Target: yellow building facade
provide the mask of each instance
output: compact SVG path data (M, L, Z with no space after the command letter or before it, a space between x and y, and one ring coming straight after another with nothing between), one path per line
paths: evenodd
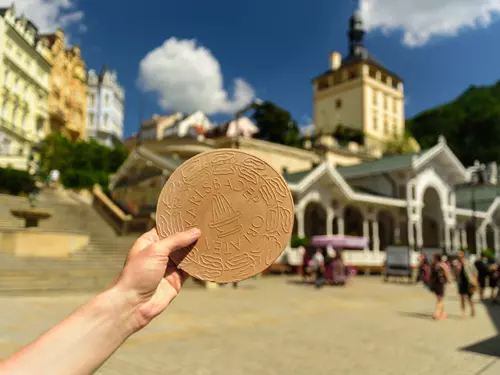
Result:
M86 131L87 97L88 89L85 62L83 60L80 49L76 46L66 49L64 38L64 31L60 29L54 34L48 35L44 35L43 38L48 44L51 50L54 61L50 78L50 91L48 101L50 117L50 132L59 132L68 136L74 140L86 138Z
M359 13L355 13L350 19L349 40L349 53L344 59L339 52L330 53L330 65L328 70L313 80L314 88L313 112L315 129L323 134L332 134L340 124L345 127L357 130L363 133L365 138L365 145L369 148L383 148L386 142L403 136L405 131L404 96L403 82L401 78L387 69L368 54L363 44L364 33L362 21Z
M11 7L0 9L0 167L12 167L18 169L27 170L33 146L43 139L47 133L49 124L48 107L48 101L52 55L45 41L41 40L35 25L23 16L17 16L15 8Z

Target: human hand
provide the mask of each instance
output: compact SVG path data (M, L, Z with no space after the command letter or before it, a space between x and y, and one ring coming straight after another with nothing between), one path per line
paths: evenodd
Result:
M144 327L154 318L164 311L179 292L182 285L188 276L173 263L169 256L173 251L184 248L190 245L200 237L201 233L198 229L191 229L187 231L177 233L161 241L155 228L136 240L128 255L123 269L120 275L113 285L113 289L117 290L119 295L123 296L132 309L132 329L136 331Z

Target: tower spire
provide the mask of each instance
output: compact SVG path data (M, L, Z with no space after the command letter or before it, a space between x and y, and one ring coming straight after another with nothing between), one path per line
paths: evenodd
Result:
M355 8L352 16L350 17L349 22L348 38L349 42L349 56L361 56L364 51L364 38L365 32L363 22L359 8L359 1L354 0Z

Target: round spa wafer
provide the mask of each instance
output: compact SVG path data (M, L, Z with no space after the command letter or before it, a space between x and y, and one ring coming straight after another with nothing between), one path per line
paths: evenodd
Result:
M241 151L232 149L219 149L202 153L189 159L174 171L163 188L159 198L156 214L156 225L160 238L168 237L174 233L194 227L200 228L202 234L198 241L189 248L174 252L171 257L178 267L194 277L202 280L223 283L240 281L260 273L272 264L283 251L291 236L294 220L294 209L292 195L286 183L280 174L268 164L259 158Z

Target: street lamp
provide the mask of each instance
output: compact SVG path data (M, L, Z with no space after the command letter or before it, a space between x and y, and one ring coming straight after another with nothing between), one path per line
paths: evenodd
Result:
M485 165L478 162L476 162L474 168L471 169L471 176L469 185L471 188L471 199L472 219L472 223L473 237L472 246L473 254L477 255L477 242L476 235L477 237L476 231L477 227L476 212L476 204L475 189L478 185L482 185L486 182L485 169Z
M240 133L239 124L238 120L248 111L257 107L258 107L263 104L262 100L258 98L254 100L249 104L235 113L233 117L233 121L235 122L236 130L236 134L234 137L234 143L237 149L238 147L239 149L239 135Z

